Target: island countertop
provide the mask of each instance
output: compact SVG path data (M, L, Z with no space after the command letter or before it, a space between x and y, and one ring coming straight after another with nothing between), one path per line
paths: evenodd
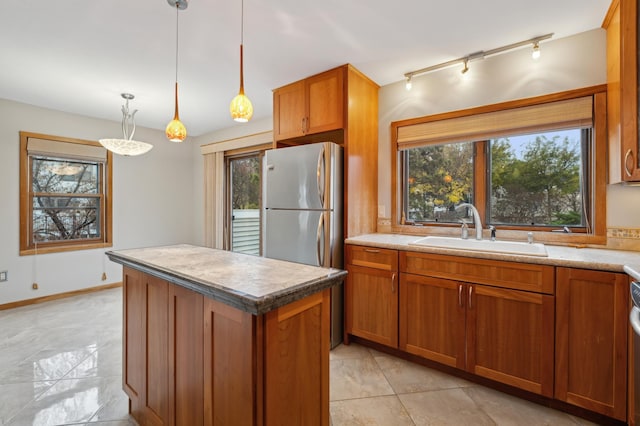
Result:
M144 272L189 289L254 315L260 315L340 283L344 280L347 272L339 269L319 267L283 261L227 251L184 244L177 245L120 250L106 252L109 259L115 262Z

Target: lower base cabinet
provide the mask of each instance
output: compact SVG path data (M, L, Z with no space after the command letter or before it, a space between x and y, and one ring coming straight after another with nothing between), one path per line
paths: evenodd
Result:
M500 382L549 397L553 396L554 318L554 296L455 281L425 276L402 273L400 280L400 348L405 351Z
M556 313L556 325L555 398L608 416L620 420L626 421L627 401L627 349L629 301L629 281L626 274L568 268L557 268Z
M237 309L182 287L125 266L123 270L124 317L123 356L123 387L130 400L130 412L140 425L288 425L299 424L329 426L329 310L330 290L325 290L258 316Z

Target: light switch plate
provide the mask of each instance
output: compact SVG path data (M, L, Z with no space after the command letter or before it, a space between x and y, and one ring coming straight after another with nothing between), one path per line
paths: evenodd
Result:
M0 282L4 282L8 280L8 271L0 271Z

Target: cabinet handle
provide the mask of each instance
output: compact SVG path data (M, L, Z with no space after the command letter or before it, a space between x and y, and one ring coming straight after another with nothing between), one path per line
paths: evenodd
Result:
M463 307L462 299L463 285L461 284L459 284L458 291L458 297L459 307Z
M396 274L394 273L392 274L391 283L391 292L394 293L395 293L395 282Z
M380 253L380 250L376 249L368 249L368 248L364 250L365 252L372 253Z
M307 122L307 118L305 117L303 117L301 124L301 131L304 135L306 132Z
M469 287L468 302L468 309L472 309L472 300L473 286L471 286Z
M626 153L624 159L624 170L628 177L631 177L632 175L632 174L628 167L628 159L632 153L632 151L630 148Z

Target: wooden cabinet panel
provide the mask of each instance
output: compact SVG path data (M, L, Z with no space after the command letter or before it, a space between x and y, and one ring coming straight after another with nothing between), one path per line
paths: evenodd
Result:
M558 268L557 274L556 319L556 373L555 394L556 398L620 420L626 420L627 341L628 314L629 308L628 291L628 280L625 274L566 268Z
M348 273L345 283L345 340L348 344L348 335L354 335L392 347L398 347L398 251L361 246L347 245L346 250L346 260Z
M400 271L417 274L425 274L430 276L501 287L542 293L553 294L555 285L554 276L554 266L510 262L424 253L414 252L401 252L400 259Z
M346 97L344 86L344 68L340 67L313 76L274 90L274 137L276 141L340 129L344 123L344 101Z
M356 266L347 264L348 273L345 286L347 307L346 312L346 333L358 336L392 347L398 347L398 311L397 272Z
M346 252L346 264L379 269L390 271L398 271L398 251L394 250L360 246L348 245Z
M123 270L123 322L126 326L123 330L123 388L130 400L130 412L138 419L142 408L142 399L144 395L146 378L144 369L146 354L146 285L143 281L143 274L126 266Z
M265 364L265 423L269 425L329 425L329 349L330 345L329 314L330 289L318 293L265 314L266 347ZM290 386L294 382L298 386ZM310 399L310 395L317 396Z
M170 339L166 347L170 348L169 365L164 371L170 373L171 405L171 419L175 425L198 425L203 424L203 379L202 375L203 365L203 296L191 290L175 285L169 285L169 303L164 306L168 306Z
M304 81L299 81L283 87L274 91L274 136L275 140L280 140L300 136L305 133L306 101Z
M167 305L169 301L169 284L165 281L155 277L144 275L146 283L146 388L144 402L145 416L153 425L160 425L173 424L171 420L173 412L173 408L170 403L171 399L169 378L172 370L169 364L169 330L170 326Z
M638 6L636 0L618 0L612 2L603 24L607 32L607 112L610 162L609 171L609 183L618 183L622 181L640 181L640 143L638 137L638 64L637 59L638 37Z
M156 309L166 305L168 300L168 290L167 283L127 267L123 269L124 320L123 371L123 387L130 399L130 412L137 419L146 419L148 424L156 425L170 424L168 345L168 317L166 309Z
M467 370L475 374L549 397L553 397L554 353L554 297L548 295L477 285L469 285L465 299L467 303Z
M308 108L305 134L312 134L334 130L343 127L343 116L345 93L343 84L344 80L344 68L336 68L311 77L305 80L305 88Z
M401 350L447 365L461 369L465 369L465 310L463 298L464 285L455 281L417 275L400 273L400 288L399 345Z
M257 386L253 371L254 363L259 357L254 343L255 321L252 315L211 299L204 298L204 387L204 424L209 426L218 425L255 425L262 414L253 411L254 403L262 400L262 393Z

